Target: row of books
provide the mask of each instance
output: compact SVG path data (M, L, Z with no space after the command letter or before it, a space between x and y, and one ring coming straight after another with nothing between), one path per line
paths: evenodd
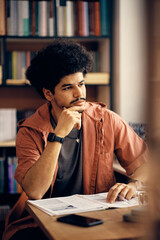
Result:
M93 0L95 1L79 0L75 1L71 0L44 0L38 1L34 0L30 1L16 0L0 0L0 14L1 18L0 29L0 35L23 36L89 36L108 36L109 32L109 0Z
M30 51L13 51L11 52L7 52L6 56L7 58L7 64L8 62L7 69L7 79L26 79L25 74L25 72L27 68L30 64L31 59L35 56L35 53Z
M20 120L25 118L25 119L32 115L35 111L36 110L30 110L19 111L14 108L3 108L1 109L0 110L0 142L15 140L17 132L17 122Z
M23 80L23 83L28 84L29 84L29 81L26 80L25 72L27 68L30 64L31 59L35 56L35 53L30 51L14 51L10 52L7 52L6 56L8 65L7 66L7 77L6 84L10 84L15 83L14 79L18 80L22 80L22 81L17 81L20 85ZM93 58L95 59L92 71L94 72L98 72L99 68L98 64L99 62L99 55L97 51L95 52L93 52ZM1 82L0 84L2 84L2 80Z
M13 156L8 156L7 159L4 157L0 157L0 193L4 193L6 188L5 184L6 182L8 183L7 190L8 193L20 193L22 190L18 183L16 181L14 177L16 166L17 168L17 161L18 163L17 157ZM5 166L7 168L7 172L5 168ZM4 162L7 161L7 164Z

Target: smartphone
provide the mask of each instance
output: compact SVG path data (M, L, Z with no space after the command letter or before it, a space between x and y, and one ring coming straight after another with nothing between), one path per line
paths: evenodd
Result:
M67 215L62 217L57 218L57 221L70 224L84 227L89 227L101 224L104 222L102 220L88 217L72 214L71 215Z

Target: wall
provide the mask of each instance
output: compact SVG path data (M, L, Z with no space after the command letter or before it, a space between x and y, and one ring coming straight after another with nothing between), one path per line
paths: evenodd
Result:
M146 122L146 114L147 92L147 42L146 19L146 11L145 0L115 0L114 30L113 45L114 43L114 54L113 56L114 60L113 64L114 68L113 70L114 86L114 111L116 112L124 119L128 122L130 121L135 122Z

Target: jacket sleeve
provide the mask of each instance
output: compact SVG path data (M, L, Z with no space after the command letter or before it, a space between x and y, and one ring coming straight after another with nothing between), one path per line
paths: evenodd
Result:
M40 133L37 131L29 128L23 127L19 129L16 140L16 154L18 158L18 165L15 172L15 178L20 185L22 186L22 181L26 173L33 165L39 158L44 148L44 143L42 139L41 133Z
M148 149L147 145L143 140L143 139L138 136L134 131L121 117L114 113L112 113L113 124L113 128L115 136L114 139L114 145L115 153L118 159L118 160L122 166L126 171L128 175L130 175L139 167L144 163L148 161Z

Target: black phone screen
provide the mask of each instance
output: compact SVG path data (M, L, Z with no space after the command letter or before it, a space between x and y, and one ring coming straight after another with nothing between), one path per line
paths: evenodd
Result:
M81 215L70 214L72 215L68 215L61 217L57 218L57 221L65 223L67 223L80 226L87 227L93 226L96 225L102 224L103 222L102 220L88 217L80 216Z

